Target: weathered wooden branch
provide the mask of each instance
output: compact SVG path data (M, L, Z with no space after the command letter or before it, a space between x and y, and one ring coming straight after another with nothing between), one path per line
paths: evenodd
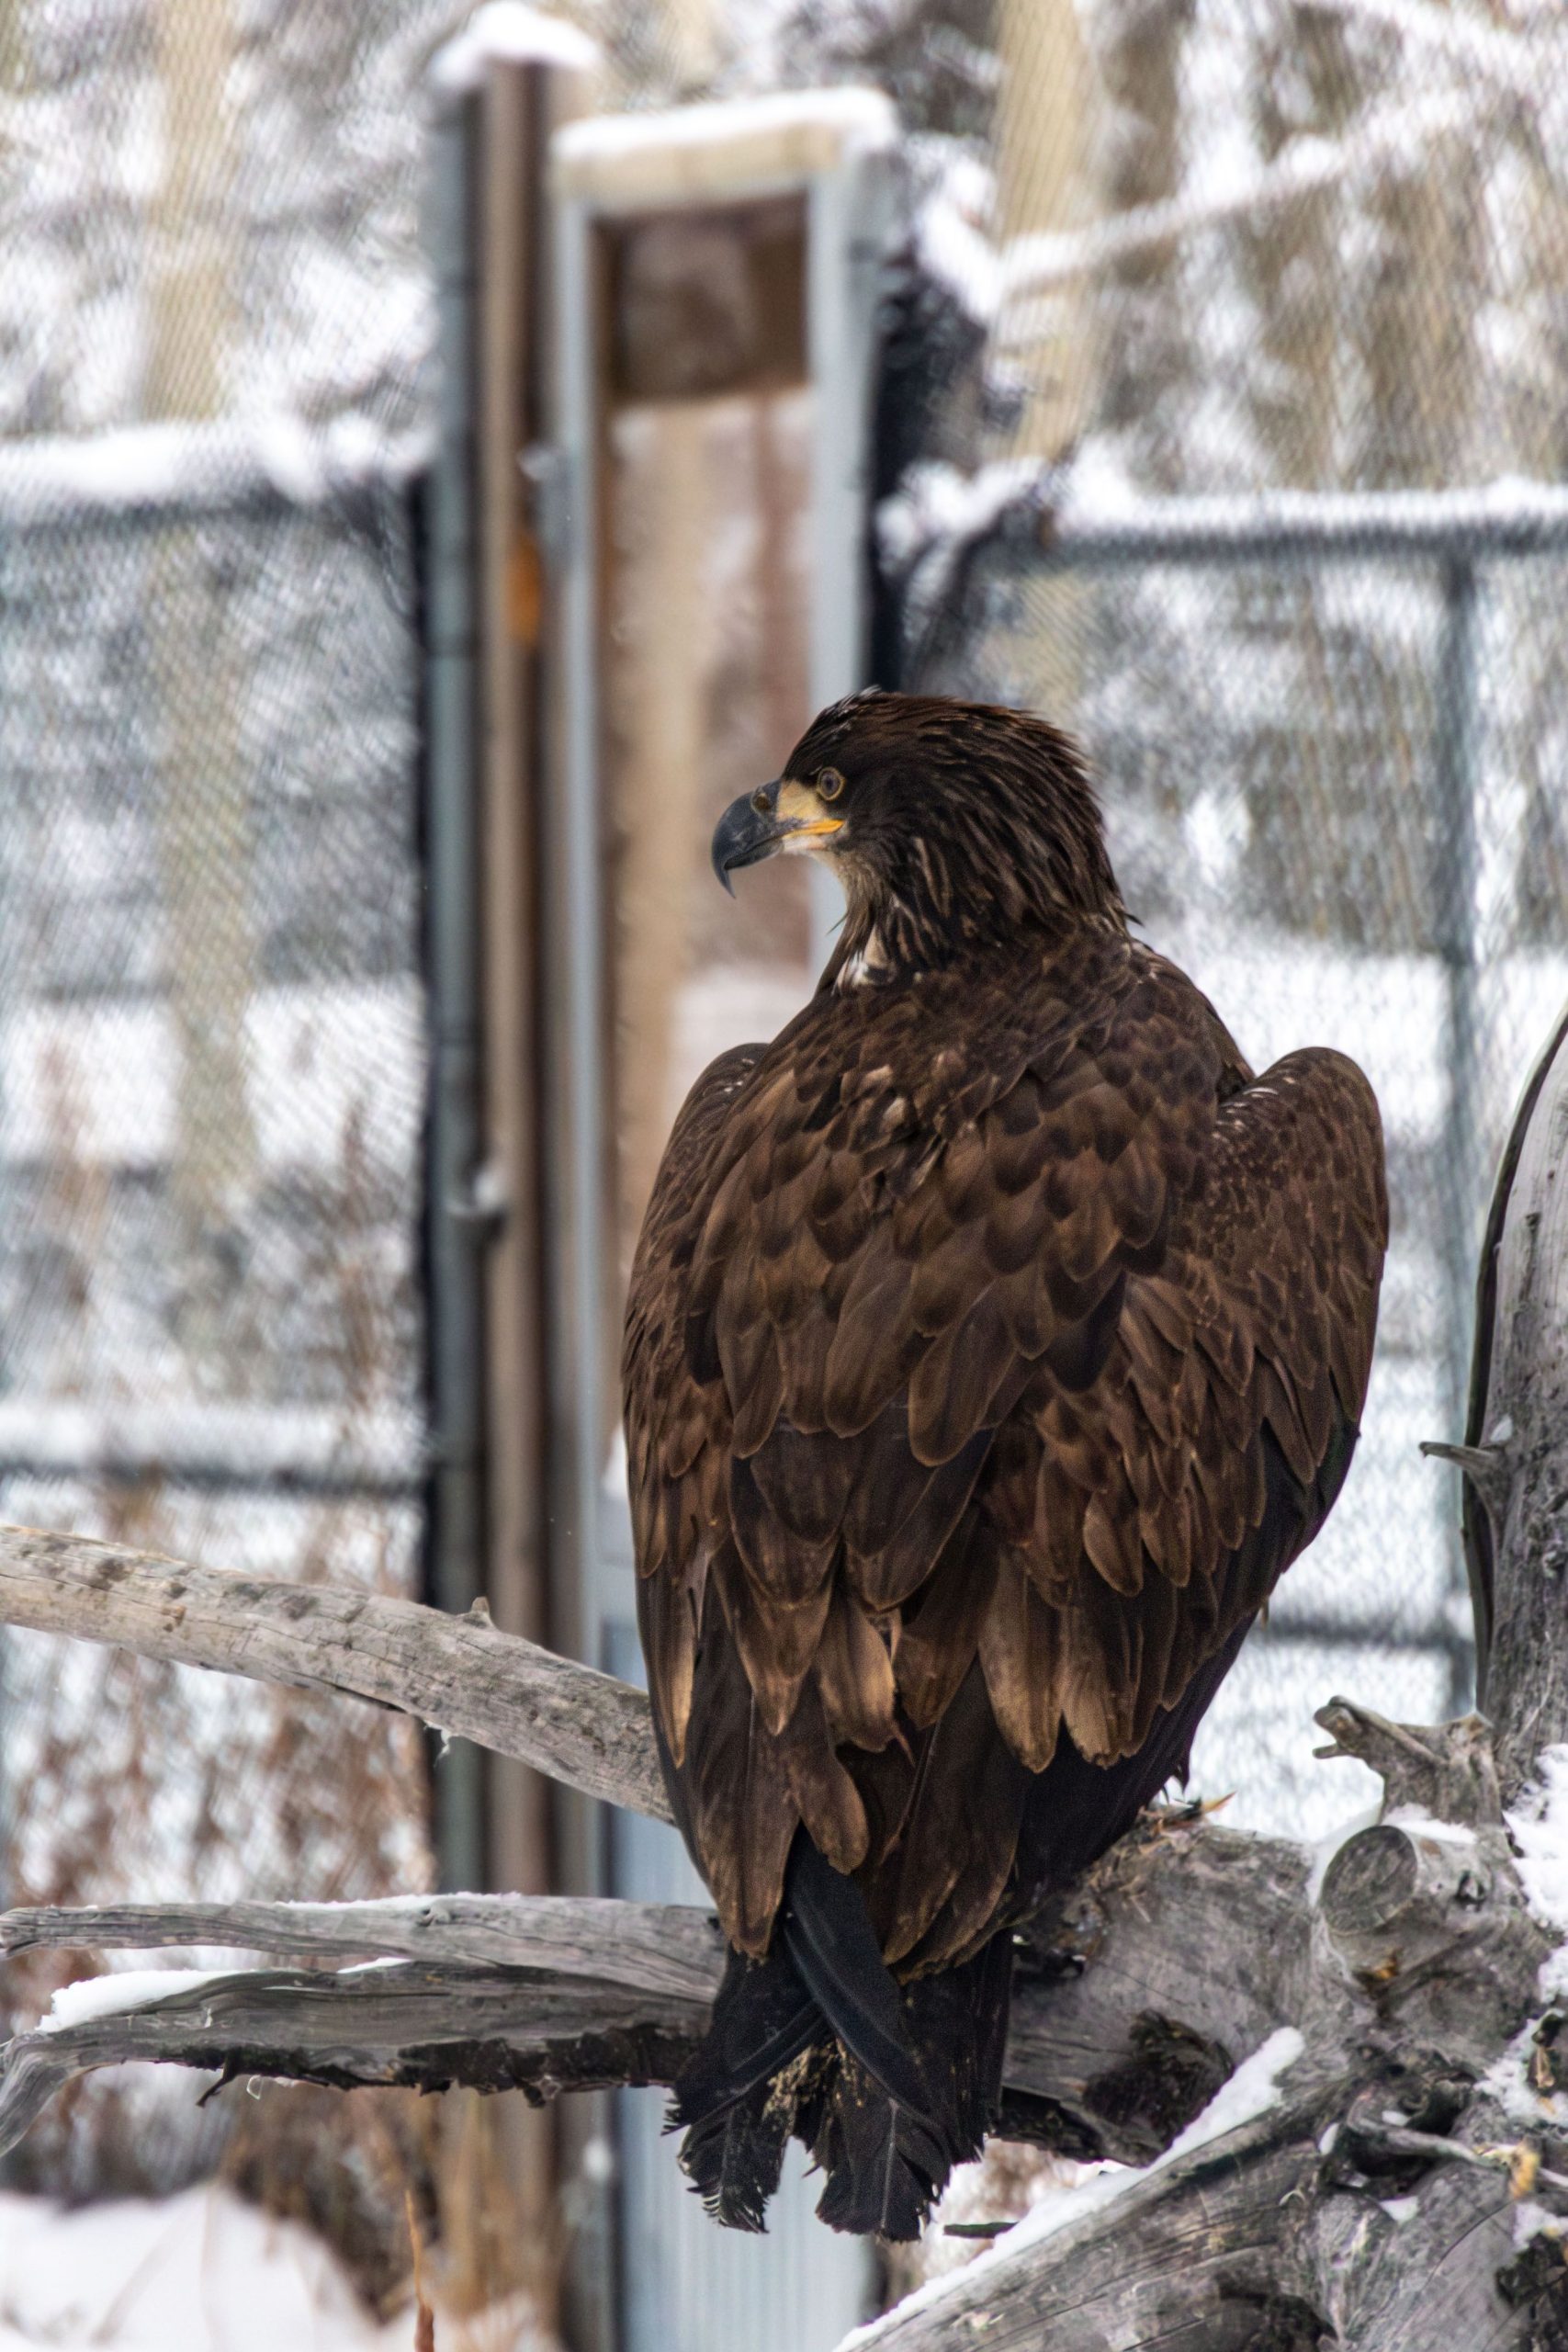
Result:
M1387 1769L1390 1820L1348 1838L1326 1861L1315 1905L1308 1897L1306 1855L1287 1847L1268 1863L1287 1899L1278 1920L1248 1911L1251 1872L1241 1854L1227 1933L1168 1954L1177 2006L1164 2021L1167 2033L1211 1993L1221 2030L1245 2013L1237 1997L1250 1962L1269 1989L1247 2018L1242 2055L1292 2025L1300 2057L1282 2072L1280 2103L1130 2178L1102 2201L1081 2200L1050 2233L1001 2238L987 2258L866 2332L867 2352L931 2352L974 2340L1022 2352L1148 2352L1188 2342L1206 2352L1315 2352L1325 2344L1363 2352L1450 2352L1472 2345L1540 2352L1564 2340L1542 2332L1558 2297L1568 2325L1568 2269L1552 2240L1551 2267L1515 2245L1515 2190L1523 2184L1568 2220L1568 2139L1550 2163L1551 2109L1520 2157L1518 2130L1483 2080L1530 2012L1547 1938L1523 1906L1477 1722L1406 1727L1336 1699L1319 1715L1343 1752ZM1458 1792L1459 1818L1427 1817L1411 1787ZM1162 1946L1175 1921L1156 1911L1146 1923L1149 1939ZM1178 1988L1180 1970L1221 1983Z
M1525 1091L1504 1158L1487 1225L1478 1283L1476 1342L1465 1444L1491 1467L1478 1478L1474 1464L1466 1468L1464 1532L1477 1620L1481 1699L1493 1724L1502 1786L1510 1804L1534 1775L1541 1748L1568 1736L1568 1013L1566 1009Z
M0 1914L0 1951L9 1954L40 1947L88 1950L159 1950L184 1947L228 1948L319 1960L398 1956L448 1965L529 1969L706 2003L716 1991L723 1962L723 1940L712 1914L695 1906L634 1902L616 1898L440 1894L341 1904L243 1903L223 1905L175 1904L25 1907Z
M244 1969L222 1977L249 2020L245 2072L365 2085L395 2080L432 2088L492 2069L491 2059L465 2060L462 2042L478 2029L467 2001L473 1970L484 1985L513 1984L508 2045L524 2052L517 2086L550 2092L585 2080L563 2044L602 2034L607 2001L646 2081L660 2081L689 2048L716 1982L723 1951L715 1921L705 1910L586 1898L435 1896L360 1905L147 1905L17 1910L0 1917L0 1950L230 1947L335 1961L366 1952L418 1961L422 2002L437 1975L453 2005L447 2033L412 2046L393 1970L313 1974L310 2030L298 2015L298 1973ZM1156 2153L1223 2083L1241 2046L1263 2040L1299 2001L1310 1936L1302 1899L1306 1858L1283 1841L1256 1840L1179 1815L1152 1821L1100 1864L1069 1904L1036 1925L1020 1952L1007 2070L1007 2129L1071 2154L1140 2162ZM179 1973L170 1972L168 1995L92 2020L92 2029L43 2030L13 2042L0 2075L57 2085L82 2068L155 2053L173 2063L211 2067L222 2032L194 2035ZM11 2107L0 2086L0 2150L37 2114L33 2093ZM541 1988L548 1991L548 2053L539 2058ZM367 2011L361 1988L378 1979L385 2005ZM1215 1963L1193 1978L1192 1951L1213 1951ZM343 1988L353 2007L332 2010L333 1988Z
M707 2000L549 1973L410 1960L344 1973L260 1970L218 1974L170 1973L170 1993L133 2007L18 2035L7 2046L0 2085L0 2150L14 2144L58 2089L81 2071L130 2060L154 2060L216 2072L220 2077L276 2076L340 2087L398 2085L431 2091L462 2085L486 2091L518 2088L536 2103L562 2090L669 2081L704 2026Z
M662 1819L671 1817L655 1759L646 1696L620 1681L498 1630L482 1610L459 1618L407 1600L201 1567L80 1536L0 1525L0 1623L110 1645L141 1655L289 1686L341 1691L412 1714L442 1731L520 1760L605 1802Z
M1568 2327L1568 2030L1540 1989L1551 1939L1527 1907L1506 1821L1547 1744L1568 1738L1568 1020L1522 1104L1489 1228L1471 1422L1461 1445L1434 1446L1461 1463L1492 1721L1402 1726L1340 1698L1319 1712L1335 1754L1359 1757L1382 1777L1383 1817L1324 1858L1177 1812L1148 1819L1020 1939L1000 2129L1074 2154L1148 2167L1076 2202L1051 2231L1002 2238L984 2261L879 2324L869 2341L900 2352L973 2342L1086 2352L1173 2346L1358 2352L1560 2352ZM9 1915L0 1946L225 1945L323 1961L363 1951L399 1964L354 1970L258 1968L172 1983L161 1998L18 2036L0 2068L0 2142L12 2139L70 2074L130 2057L329 2082L515 2086L536 2099L578 2086L667 2081L701 2028L719 1957L716 1925L701 1909L513 1898L438 1897L368 1905L150 1905ZM664 1815L642 1695L493 1631L400 1602L204 1571L80 1540L0 1530L0 1620L115 1643L147 1654L371 1698L525 1759L595 1795ZM1170 2146L1251 2052L1290 2045L1276 2102Z

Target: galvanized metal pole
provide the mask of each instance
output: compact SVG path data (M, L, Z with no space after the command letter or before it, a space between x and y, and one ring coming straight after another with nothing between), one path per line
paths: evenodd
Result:
M1475 566L1467 555L1454 555L1442 564L1443 626L1434 699L1435 782L1430 887L1434 940L1444 968L1444 1073L1447 1091L1438 1145L1437 1179L1445 1308L1445 1396L1449 1428L1457 1435L1464 1428L1467 1408L1476 1250L1484 1211L1479 1130L1479 996L1476 944L1476 819L1481 747L1477 664L1477 582ZM1467 1583L1458 1538L1458 1487L1449 1521L1450 1551L1446 1577L1452 1592L1463 1598ZM1450 1662L1450 1702L1457 1712L1469 1699L1469 1664L1457 1658Z
M891 216L892 194L887 161L895 129L890 109L884 141L852 149L813 179L808 192L807 355L814 398L809 699L818 709L854 691L865 679L869 591L867 488L873 468L870 439L877 334L877 282ZM811 953L814 971L826 962L845 908L838 881L814 863L811 877Z
M427 1340L434 1457L427 1536L428 1580L438 1605L459 1612L468 1609L483 1589L482 1269L471 1201L480 1136L476 818L479 628L475 590L474 429L475 301L473 219L477 101L466 93L434 125L430 248L435 274L442 361L438 441L428 490L424 772L427 952L431 1069L427 1185ZM436 1843L443 1886L475 1889L484 1884L483 1773L479 1750L454 1741L435 1769Z
M598 475L604 399L597 327L595 238L589 207L557 192L554 208L556 315L555 439L550 490L558 629L550 783L543 810L544 932L551 1016L546 1081L551 1139L543 1168L552 1316L549 1412L555 1620L562 1646L601 1666L613 1581L611 1532L625 1510L604 1489L607 1401L604 1317L613 1257L608 1182L613 1141L606 1125L606 1068ZM609 2096L594 2095L565 2117L570 2182L565 2207L573 2246L563 2287L563 2323L574 2352L611 2352L619 2342L618 2209ZM571 1792L557 1792L558 1842L564 1883L585 1894L604 1892L609 1860L604 1808Z

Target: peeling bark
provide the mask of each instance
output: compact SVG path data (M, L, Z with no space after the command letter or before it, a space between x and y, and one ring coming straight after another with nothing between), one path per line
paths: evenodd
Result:
M716 1989L725 1956L722 1937L712 1914L694 1906L634 1902L615 1898L442 1894L426 1897L348 1903L37 1906L0 1913L0 1951L10 1954L43 1946L81 1950L159 1950L183 1947L230 1948L324 1961L396 1955L447 1964L533 1969L706 2003Z

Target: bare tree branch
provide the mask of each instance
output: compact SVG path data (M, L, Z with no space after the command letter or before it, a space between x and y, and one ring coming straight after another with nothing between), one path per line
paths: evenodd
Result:
M252 1577L186 1564L82 1537L0 1525L0 1623L112 1645L143 1655L291 1686L342 1691L412 1713L445 1732L518 1759L594 1797L660 1819L671 1818L654 1753L647 1699L625 1683L497 1630L481 1612L460 1619L408 1600Z
M1134 208L1082 230L1039 232L1017 239L1004 253L1003 266L1010 306L1018 306L1093 272L1237 218L1250 217L1356 176L1372 174L1394 158L1419 153L1430 141L1460 130L1472 132L1489 96L1471 90L1393 101L1371 114L1351 132L1336 141L1303 139L1288 148L1278 160L1206 197L1173 198ZM1004 330L1009 348L1018 348L1028 337L1027 314Z
M525 1968L706 2003L716 1988L723 1963L723 1939L712 1915L700 1907L591 1897L442 1894L352 1903L243 1903L18 1908L0 1915L0 1950L8 1955L42 1946L97 1951L225 1948L321 1960L356 1955L400 1956L453 1965Z
M1534 1775L1542 1747L1568 1737L1568 1014L1566 1011L1525 1091L1502 1163L1483 1251L1478 1298L1476 1346L1466 1445L1492 1465L1481 1478L1467 1465L1465 1534L1481 1642L1483 1703L1495 1726L1498 1768L1510 1803Z
M1268 2332L1292 2311L1307 2318L1307 2268L1297 2250L1310 2208L1307 2191L1320 2162L1316 2143L1332 2109L1332 2097L1320 2090L1316 2099L1260 2119L1118 2188L1101 2201L1089 2199L1056 2230L1015 2248L1005 2244L956 2275L942 2291L896 2309L859 2339L870 2352L927 2352L976 2341L997 2352L1102 2352L1190 2344L1204 2352L1256 2352L1258 2344L1315 2344L1317 2337Z
M521 2089L536 2103L565 2089L667 2082L687 2055L707 2019L707 2001L533 1971L405 1961L339 1973L291 1971L170 1973L171 1992L149 2001L143 1978L125 1986L132 2006L17 2036L6 2046L0 2073L0 2153L16 2143L57 2090L76 2074L106 2064L148 2059L203 2069L227 2078L255 2074L346 2087L397 2085L432 2091L462 2085L483 2090Z
M1224 2083L1236 2059L1301 2007L1309 1957L1308 1924L1302 1902L1306 1859L1282 1841L1255 1840L1180 1815L1151 1822L1105 1858L1068 1903L1035 1925L1018 1954L1003 2128L1078 2156L1140 2162L1157 2153ZM705 1910L588 1898L439 1896L349 1905L139 1905L16 1910L0 1917L0 1948L162 1949L196 1944L320 1957L405 1954L457 1988L441 2064L457 2064L457 2044L475 2027L464 2004L471 1969L513 1983L510 2030L534 2048L542 1985L551 2036L597 2032L606 1999L645 2060L641 2030L669 2032L671 2000L703 2021L723 1957L717 1926ZM174 2062L209 2065L221 2037L192 2043L177 1973L170 1975L176 2027L147 2025L150 2009L128 2007L103 2018L85 2055L73 2059L77 2030L23 2037L16 2049L44 2040L49 2051L16 2060L30 2081L59 2084L82 2066L146 2054L147 2035L163 2035L158 2053ZM316 2043L290 2012L297 1985L310 1984L317 2040L330 1987L400 1981L391 1970L333 1975L247 1970L222 1978L266 2013L270 2060L252 2042L246 2071L320 2074ZM389 2039L362 2047L356 2025L326 2032L344 2080L385 2081L400 2061ZM1194 1972L1190 1954L1212 1951L1214 1964Z

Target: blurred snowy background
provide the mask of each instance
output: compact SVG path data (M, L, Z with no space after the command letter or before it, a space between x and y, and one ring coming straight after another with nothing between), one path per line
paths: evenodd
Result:
M1033 704L1084 735L1100 771L1122 885L1151 939L1195 972L1258 1065L1303 1041L1340 1045L1370 1069L1388 1125L1395 1234L1365 1443L1344 1506L1234 1673L1201 1746L1199 1781L1245 1821L1317 1833L1358 1803L1352 1769L1313 1766L1311 1709L1337 1688L1411 1720L1464 1702L1471 1671L1450 1478L1416 1443L1461 1434L1468 1294L1489 1173L1513 1097L1568 988L1568 531L1548 496L1568 460L1568 26L1544 0L585 0L562 11L600 43L611 110L852 80L881 85L898 107L907 234L888 272L875 445L878 676ZM7 0L0 28L0 1515L266 1572L421 1591L425 1422L418 547L411 498L434 411L434 302L423 228L430 59L460 19L442 0ZM6 1902L376 1894L430 1883L429 1763L419 1735L383 1714L12 1634L0 1649L0 1879ZM169 2192L211 2174L328 2228L371 2301L400 2290L402 2185L436 2199L432 2149L401 2109L366 2128L242 2115L127 2074L78 2086L11 2162L16 2187L61 2194ZM679 979L656 1126L707 1053L787 1013L803 983L798 944L707 929ZM141 2341L41 2313L0 2215L0 2342ZM52 1954L7 1970L10 2012L27 2021L90 1956Z

